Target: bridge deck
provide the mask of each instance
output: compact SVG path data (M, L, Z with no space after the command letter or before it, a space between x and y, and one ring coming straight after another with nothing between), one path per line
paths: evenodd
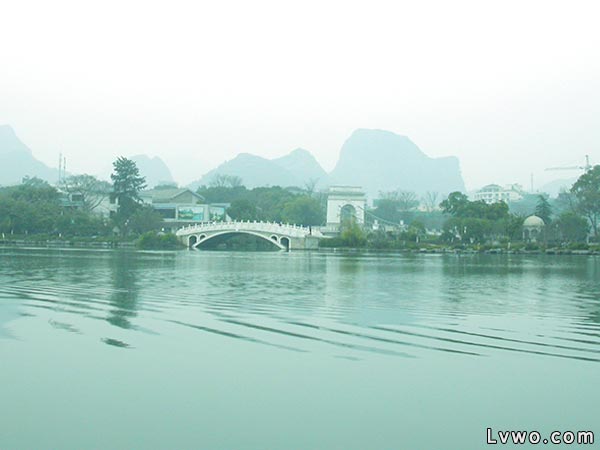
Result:
M233 221L229 222L206 222L188 226L179 229L176 233L179 236L183 236L205 232L218 232L225 231L242 232L246 231L251 232L270 233L274 233L291 237L303 238L307 236L322 237L322 234L317 230L310 227L306 227L295 225L268 222L254 221Z

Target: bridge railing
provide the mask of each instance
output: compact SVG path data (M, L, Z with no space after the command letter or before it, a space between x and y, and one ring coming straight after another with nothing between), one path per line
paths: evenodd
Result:
M275 222L261 221L249 221L208 222L203 222L182 227L177 232L178 235L202 231L241 230L269 232L284 234L294 235L303 237L307 235L313 234L312 228L294 224L284 224Z

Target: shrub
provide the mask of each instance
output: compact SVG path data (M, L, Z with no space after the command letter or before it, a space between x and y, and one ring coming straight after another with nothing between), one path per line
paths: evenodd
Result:
M139 239L137 240L136 245L139 249L154 250L171 250L176 249L182 246L174 234L161 234L154 232L150 231L141 235Z
M319 242L319 246L325 248L343 247L345 245L344 241L340 238L339 237L335 237L333 238L325 238L320 240Z
M588 248L589 248L587 244L582 242L572 242L574 243L570 243L567 248L571 250L588 250Z

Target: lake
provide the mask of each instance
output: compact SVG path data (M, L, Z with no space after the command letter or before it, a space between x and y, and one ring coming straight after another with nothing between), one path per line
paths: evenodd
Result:
M0 449L355 449L460 450L486 448L486 430L592 430L600 440L600 257L524 255L423 255L317 252L218 252L204 251L148 252L100 250L17 249L0 247Z

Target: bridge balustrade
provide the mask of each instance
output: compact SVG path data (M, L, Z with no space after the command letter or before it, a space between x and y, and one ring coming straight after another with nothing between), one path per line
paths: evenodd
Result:
M197 224L191 224L180 229L177 233L179 235L190 234L199 231L218 231L225 230L270 232L287 235L292 235L298 237L304 237L311 234L311 228L300 226L296 224L284 224L272 222L254 221L247 220L247 221L211 222L205 222ZM313 230L318 233L317 229Z

